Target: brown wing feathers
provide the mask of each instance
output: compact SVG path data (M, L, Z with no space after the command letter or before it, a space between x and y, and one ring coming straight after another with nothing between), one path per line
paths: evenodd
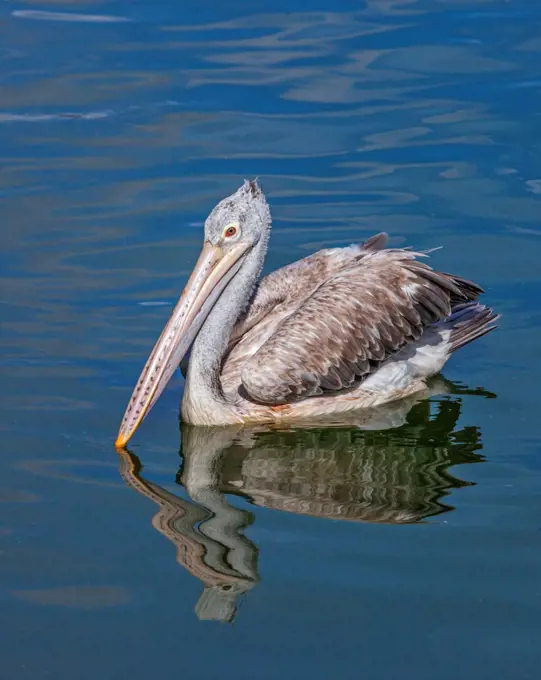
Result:
M369 374L387 358L407 344L418 339L426 327L448 316L454 303L474 299L480 291L476 284L436 271L414 258L422 254L401 250L376 250L384 246L378 234L370 251L317 288L291 316L284 321L267 341L246 363L242 372L242 383L251 398L261 403L278 404L320 394L328 390L342 390Z

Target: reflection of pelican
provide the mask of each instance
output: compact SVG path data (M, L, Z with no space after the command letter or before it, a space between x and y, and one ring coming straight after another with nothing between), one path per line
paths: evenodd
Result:
M448 473L449 466L483 460L475 451L482 448L478 428L464 428L454 433L460 412L460 400L438 400L435 416L430 417L430 402L424 401L416 404L401 402L379 408L363 425L364 429L345 427L282 430L182 427L183 474L181 480L190 494L200 476L200 470L213 471L215 484L221 491L246 496L253 504L292 512L336 519L394 523L412 523L454 509L441 501L452 489L469 485Z
M179 477L191 500L178 497L142 478L136 457L121 451L121 474L129 485L158 504L160 509L153 519L152 525L177 546L177 560L204 583L205 591L196 609L199 617L232 621L236 608L235 601L239 594L247 591L258 581L257 566L258 549L242 534L253 518L247 511L233 507L225 498L226 493L242 496L254 504L296 513L341 520L396 523L412 523L454 509L441 500L453 489L469 485L448 473L449 466L483 461L477 451L482 448L478 428L471 427L455 430L460 411L460 399L455 396L436 402L434 415L430 414L430 402L390 404L366 415L363 429L345 426L302 430L292 429L279 431L260 428L205 428L184 426L182 430L182 449L183 463Z
M247 182L234 194L217 205L206 220L204 249L179 301L148 360L130 400L117 439L118 447L125 445L192 346L182 407L183 421L197 425L290 422L369 408L425 390L425 379L438 373L453 351L493 330L494 313L476 301L482 291L477 285L456 276L435 271L415 258L423 255L407 249L385 249L388 237L381 233L361 245L324 250L272 273L256 285L264 260L271 223L270 212L263 193L256 182Z
M198 618L232 621L236 611L238 595L249 591L259 579L257 572L257 548L240 532L253 521L251 513L234 508L212 484L207 484L202 469L199 483L190 489L194 502L182 498L143 478L140 472L141 466L137 457L124 450L120 454L120 473L126 483L138 492L154 501L160 508L151 521L153 526L177 547L177 561L204 584L205 588L196 607Z

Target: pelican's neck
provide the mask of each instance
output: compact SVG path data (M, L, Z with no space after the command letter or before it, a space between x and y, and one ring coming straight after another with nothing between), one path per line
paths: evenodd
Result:
M239 316L250 300L262 268L267 247L267 239L262 237L246 256L243 264L217 301L206 319L193 344L187 373L182 410L184 420L195 424L216 423L221 420L225 422L234 422L230 406L226 400L221 385L220 376L222 361L234 326Z

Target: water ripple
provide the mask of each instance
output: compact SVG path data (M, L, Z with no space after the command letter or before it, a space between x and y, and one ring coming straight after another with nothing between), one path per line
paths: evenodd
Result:
M126 17L107 15L93 15L74 13L68 13L38 10L15 10L11 12L11 16L21 19L27 19L45 21L75 22L94 23L110 23L129 22L132 20Z

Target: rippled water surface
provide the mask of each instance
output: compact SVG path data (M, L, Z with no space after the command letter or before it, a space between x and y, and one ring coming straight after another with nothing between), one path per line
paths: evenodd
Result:
M365 0L155 1L13 0L0 3L1 434L0 487L2 674L6 679L235 678L510 680L538 677L541 660L541 456L539 407L541 314L541 4L530 0ZM258 174L274 211L274 225L267 271L324 246L346 244L385 229L396 244L444 248L432 255L433 266L479 280L502 319L498 331L461 351L447 364L440 396L380 415L367 431L345 428L282 432L179 429L177 417L182 378L178 375L135 437L132 452L118 456L111 444L137 375L198 255L202 221L217 200Z

